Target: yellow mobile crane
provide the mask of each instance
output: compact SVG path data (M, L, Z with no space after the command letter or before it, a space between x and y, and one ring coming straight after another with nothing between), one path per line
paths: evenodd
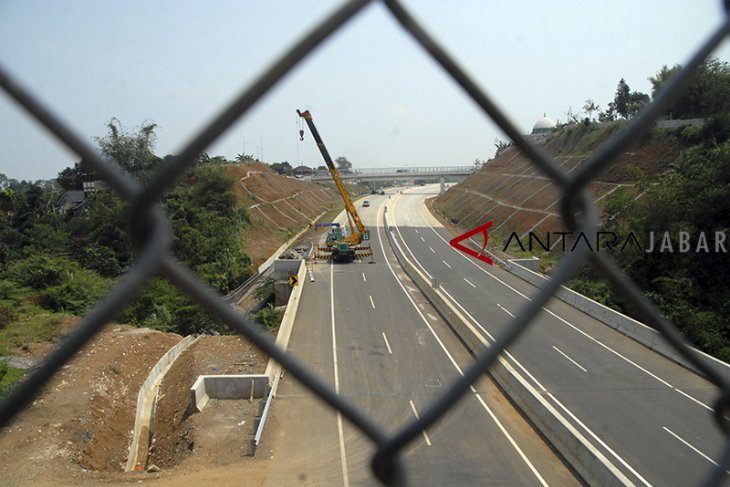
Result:
M308 110L303 111L297 110L297 114L305 120L325 161L329 171L344 202L350 230L349 235L343 235L340 227L332 226L327 238L327 251L331 251L332 259L341 262L349 262L359 255L370 255L370 247L359 247L363 241L369 241L369 230L365 227L347 190L313 122L312 115ZM368 251L364 254L358 254L357 251ZM300 133L300 137L303 141L303 129Z

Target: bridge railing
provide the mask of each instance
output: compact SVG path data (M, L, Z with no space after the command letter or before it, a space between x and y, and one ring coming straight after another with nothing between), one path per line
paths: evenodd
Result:
M361 175L378 174L408 174L413 173L424 174L429 173L438 174L469 173L474 172L475 166L436 166L414 167L405 166L401 167L366 168L351 170L355 174Z
M470 387L529 326L560 287L586 264L590 264L643 317L643 321L660 331L673 347L719 388L719 398L714 408L719 430L727 439L715 465L708 473L707 485L720 485L730 467L730 444L725 416L730 402L730 383L707 366L705 362L686 345L686 341L639 289L604 253L590 252L586 246L579 246L560 260L549 279L513 319L505 334L497 338L492 348L478 354L473 362L420 417L390 434L349 399L339 395L304 363L277 347L271 337L243 315L237 312L209 286L174 257L168 219L159 203L162 194L204 151L318 46L358 14L371 2L367 0L348 0L317 25L308 34L256 78L210 124L203 126L178 155L166 163L143 184L121 170L121 166L99 154L82 135L76 133L51 112L48 107L0 66L0 87L61 142L87 162L127 201L130 232L138 248L138 257L134 265L80 322L57 349L24 380L9 393L0 405L0 427L5 426L40 392L51 377L138 295L154 275L165 278L233 330L243 335L280 364L303 385L340 413L376 446L371 466L376 477L388 485L407 485L406 470L402 464L403 450L450 410ZM598 213L588 191L589 183L612 164L618 155L645 132L687 86L701 63L730 33L730 18L726 16L680 71L673 75L643 111L581 166L569 173L555 160L527 140L486 93L422 26L398 0L384 0L385 6L402 27L453 79L535 165L562 190L561 213L568 230L590 234L598 229Z
M356 169L340 172L340 176L344 179L351 178L362 178L384 176L411 178L419 176L434 176L467 175L473 173L477 168L473 166L455 166L399 167L371 168ZM331 177L328 171L324 170L316 170L311 178L317 180L321 179L325 180Z

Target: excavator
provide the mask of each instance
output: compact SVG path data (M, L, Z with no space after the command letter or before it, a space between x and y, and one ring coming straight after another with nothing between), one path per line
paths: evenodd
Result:
M313 121L312 114L307 110L303 111L297 110L297 114L304 119L321 153L334 182L344 202L346 212L348 219L349 233L343 231L342 227L332 225L326 239L326 247L320 250L326 253L334 262L350 262L359 257L372 255L370 247L362 246L363 241L369 243L369 231L364 225L331 157L326 148ZM300 140L303 140L304 131L300 129Z

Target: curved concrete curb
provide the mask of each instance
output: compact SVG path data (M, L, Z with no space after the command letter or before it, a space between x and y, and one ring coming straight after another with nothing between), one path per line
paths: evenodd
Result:
M671 346L657 330L597 302L566 287L563 285L555 297L576 308L667 358L701 375L697 369ZM507 270L514 275L537 287L543 286L547 278L541 274L527 268L514 260L511 260L512 266ZM704 360L707 366L726 379L730 379L730 365L700 351L690 346L700 359Z
M150 433L150 424L154 415L155 405L159 386L167 372L178 356L199 338L191 335L184 338L166 352L152 369L139 391L138 396L134 429L125 470L127 472L137 469L139 466L143 467L146 463L149 449Z
M489 369L490 375L543 435L589 485L614 486L634 485L562 415L501 356ZM437 287L432 287L428 280L403 254L388 225L386 212L384 216L385 233L398 262L409 277L469 349L476 354L491 346L486 338L474 328Z

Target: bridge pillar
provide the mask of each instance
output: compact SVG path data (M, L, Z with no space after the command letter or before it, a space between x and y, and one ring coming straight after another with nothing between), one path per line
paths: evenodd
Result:
M440 182L440 193L438 194L443 194L445 191L446 190L445 185L445 178L442 176L441 175Z

